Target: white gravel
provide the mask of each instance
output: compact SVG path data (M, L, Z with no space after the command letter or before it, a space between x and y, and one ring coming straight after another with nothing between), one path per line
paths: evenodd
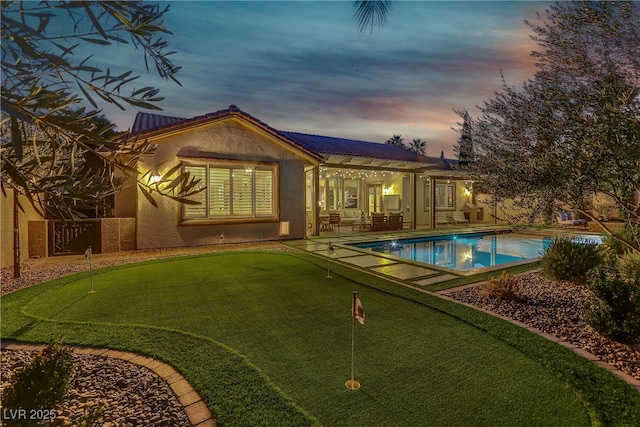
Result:
M582 286L566 282L550 281L537 272L521 276L516 292L524 301L508 301L482 297L482 285L442 292L447 296L524 323L571 343L595 355L640 381L640 348L626 345L605 338L582 321L584 303L589 296L589 291ZM75 384L79 384L79 389L74 389L72 400L66 403L61 415L61 425L72 425L88 407L99 405L110 409L105 411L105 425L113 427L142 425L157 426L176 426L189 425L186 416L169 388L157 375L143 367L123 361L96 356L74 356L76 363ZM56 259L30 260L22 264L21 278L14 280L12 268L2 269L1 294L66 275L86 271L88 267L82 256L66 257L63 263ZM283 245L268 242L165 250L126 252L110 255L95 255L92 267L97 268L147 260L220 251L239 250L293 250ZM2 352L2 368L3 388L16 366L11 360L17 359L20 367L29 356L29 352ZM165 408L161 415L158 408ZM132 392L128 392L126 387L131 387Z

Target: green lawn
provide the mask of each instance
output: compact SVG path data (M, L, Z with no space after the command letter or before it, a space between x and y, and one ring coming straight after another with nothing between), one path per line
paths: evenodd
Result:
M88 274L74 275L2 297L2 337L31 341L48 341L64 334L65 342L115 347L150 354L171 363L193 382L222 426L274 425L377 426L477 426L626 424L640 421L640 393L591 363L562 348L510 324L471 309L396 285L343 266L334 265L333 279L326 279L326 263L301 254L260 252L220 254L143 263L93 272L96 293L90 295ZM367 315L366 326L357 325L356 377L363 385L359 391L349 391L343 386L350 373L351 291L358 291Z

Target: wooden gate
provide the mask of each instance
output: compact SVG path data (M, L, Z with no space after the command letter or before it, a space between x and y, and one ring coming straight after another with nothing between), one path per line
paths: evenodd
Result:
M50 255L63 255L84 254L87 248L91 245L93 253L101 253L101 234L100 219L91 219L89 220L80 220L73 222L69 221L51 220L49 224Z

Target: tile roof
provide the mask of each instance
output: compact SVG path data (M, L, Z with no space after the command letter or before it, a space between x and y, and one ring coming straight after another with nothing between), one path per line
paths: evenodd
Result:
M135 119L130 134L134 136L150 137L160 135L166 131L175 130L182 130L201 125L210 122L230 117L239 117L254 124L269 133L283 140L300 151L305 153L312 158L321 163L323 157L281 134L275 129L260 120L241 110L236 105L231 105L226 109L220 110L207 114L185 119L177 117L138 112Z
M423 163L435 163L442 167L448 167L450 162L441 158L429 157L398 146L387 144L333 137L306 134L294 132L280 131L285 136L312 151L317 153L362 157ZM444 161L444 165L440 163Z
M289 141L304 150L309 151L317 156L338 155L410 162L437 164L439 169L451 169L455 161L444 159L443 154L439 158L422 155L394 145L341 138L277 130L233 105L226 109L187 119L178 117L138 112L131 130L131 135L138 135L159 132L171 129L195 126L205 122L234 115L242 117Z
M167 127L171 125L180 123L184 121L182 118L138 112L135 118L131 131L132 134L140 134L145 132Z
M181 126L197 125L203 122L234 115L241 116L275 133L279 132L260 120L241 110L236 105L231 105L226 109L221 110L190 118L183 118L171 116L167 116L141 112L138 112L131 130L131 135L137 135L145 133L154 132Z

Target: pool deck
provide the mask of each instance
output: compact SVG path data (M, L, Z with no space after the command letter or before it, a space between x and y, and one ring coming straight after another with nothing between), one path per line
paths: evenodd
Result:
M358 242L370 242L408 239L420 237L439 236L455 234L466 234L508 231L513 228L509 226L467 226L463 227L432 230L413 230L375 233L369 232L363 233L312 237L304 240L288 241L286 245L321 256L365 270L373 274L378 274L420 288L479 273L479 269L473 269L466 271L453 270L409 260L392 255L359 248L348 245ZM499 270L511 266L509 263L485 269L481 271ZM334 248L334 252L330 255L327 250L330 243Z
M426 287L462 277L466 277L489 271L502 270L516 265L530 263L530 260L514 262L490 267L469 269L464 271L451 269L409 260L388 254L355 247L350 245L357 242L373 242L450 235L458 235L478 233L504 232L513 230L513 226L490 225L451 227L435 229L426 229L386 232L333 233L310 237L304 240L286 241L287 245L355 267L424 289ZM543 230L518 230L519 234L545 236L561 235L570 236L584 236L590 234L584 230L552 229ZM334 248L334 252L330 255L327 250L330 243Z

